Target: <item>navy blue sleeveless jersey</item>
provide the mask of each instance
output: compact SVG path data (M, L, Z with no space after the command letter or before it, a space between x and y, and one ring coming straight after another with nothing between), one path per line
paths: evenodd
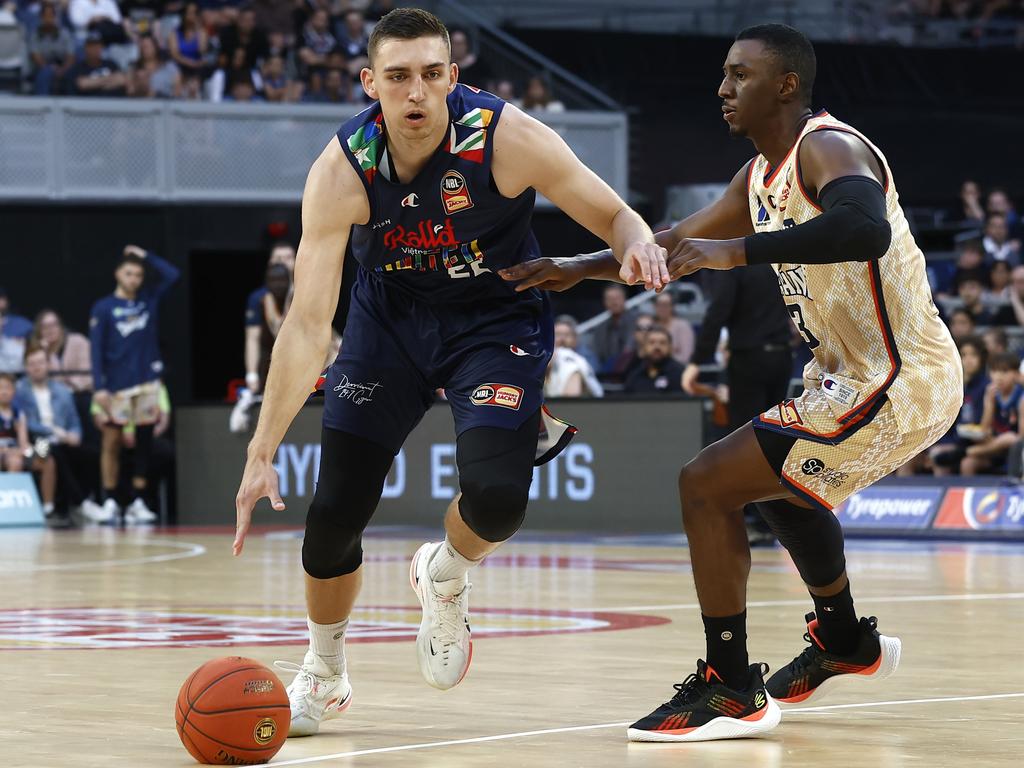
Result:
M398 179L388 157L385 139L386 125L378 102L346 122L337 133L344 153L362 180L371 207L368 224L354 226L351 237L352 253L363 269L416 298L432 304L474 301L517 295L494 271L540 256L538 246L529 226L536 195L531 187L514 199L501 196L492 179L493 136L506 102L491 94L459 84L448 97L449 131L435 153L413 180Z
M370 203L371 217L366 225L353 227L352 248L360 267L352 293L341 352L326 376L324 427L361 436L397 453L405 439L434 401L436 390L443 389L453 412L456 435L477 427L517 429L542 407L544 374L554 345L551 312L546 295L534 289L517 293L495 271L540 255L529 225L536 194L531 188L512 200L501 196L491 179L492 139L505 103L491 95L459 84L447 100L450 119L448 134L416 178L405 184L395 176L387 155L383 118L378 104L347 122L337 134L348 158L361 177Z

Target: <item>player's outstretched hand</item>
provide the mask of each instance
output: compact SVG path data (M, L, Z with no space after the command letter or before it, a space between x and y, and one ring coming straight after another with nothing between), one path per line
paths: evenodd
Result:
M543 257L521 263L497 272L504 280L517 283L514 290L521 292L533 288L559 292L564 291L576 285L586 277L581 262L572 257L551 258Z
M683 238L668 259L668 268L672 280L693 273L700 269L726 270L746 264L745 244L743 237L727 240L714 240L690 238Z
M236 557L241 554L245 538L250 527L253 507L261 498L268 497L275 511L282 511L286 508L278 489L278 477L269 460L250 457L247 461L236 500L236 534L233 544L233 553Z
M655 243L639 242L628 247L623 257L620 272L620 278L628 285L634 285L642 282L647 290L655 289L659 293L671 280L666 261L667 250Z

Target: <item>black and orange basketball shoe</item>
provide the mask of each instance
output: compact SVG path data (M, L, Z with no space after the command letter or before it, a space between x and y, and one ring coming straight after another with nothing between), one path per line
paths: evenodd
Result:
M777 726L781 718L781 711L766 691L763 675L767 670L767 665L755 664L749 667L748 685L744 691L733 690L725 685L715 671L702 660L698 660L696 673L691 675L682 683L674 684L676 693L671 700L629 727L627 734L630 741L647 742L681 742L750 737L766 732Z
M830 654L816 635L818 620L812 611L805 618L809 626L804 638L810 645L789 664L772 675L767 684L768 693L783 707L818 699L838 683L849 680L881 680L891 675L898 667L901 651L901 642L898 638L881 635L877 630L877 618L860 618L858 646L849 655Z

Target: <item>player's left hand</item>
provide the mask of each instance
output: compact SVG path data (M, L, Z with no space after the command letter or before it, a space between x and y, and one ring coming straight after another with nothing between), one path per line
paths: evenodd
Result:
M746 264L745 242L743 237L726 240L714 240L691 238L683 238L668 259L668 268L672 280L693 273L700 269L726 270Z
M628 285L633 285L642 282L647 290L654 290L659 293L671 280L666 261L667 251L662 247L650 242L637 242L628 247L623 257L619 274L621 279Z
M123 252L124 256L133 256L142 259L146 258L147 251L139 246L133 244L129 244L124 247Z

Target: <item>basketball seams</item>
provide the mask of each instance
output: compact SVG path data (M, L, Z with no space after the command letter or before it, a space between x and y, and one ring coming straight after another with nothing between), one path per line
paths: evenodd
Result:
M235 668L223 674L219 677L209 682L197 695L194 699L189 698L188 702L191 709L211 687L230 676L240 672L264 669L261 665L255 665L239 668ZM195 671L198 673L202 667Z
M221 709L214 711L204 711L194 706L190 708L191 711L206 717L243 711L262 710L290 709L290 704L265 704L261 705L257 705L225 709Z

